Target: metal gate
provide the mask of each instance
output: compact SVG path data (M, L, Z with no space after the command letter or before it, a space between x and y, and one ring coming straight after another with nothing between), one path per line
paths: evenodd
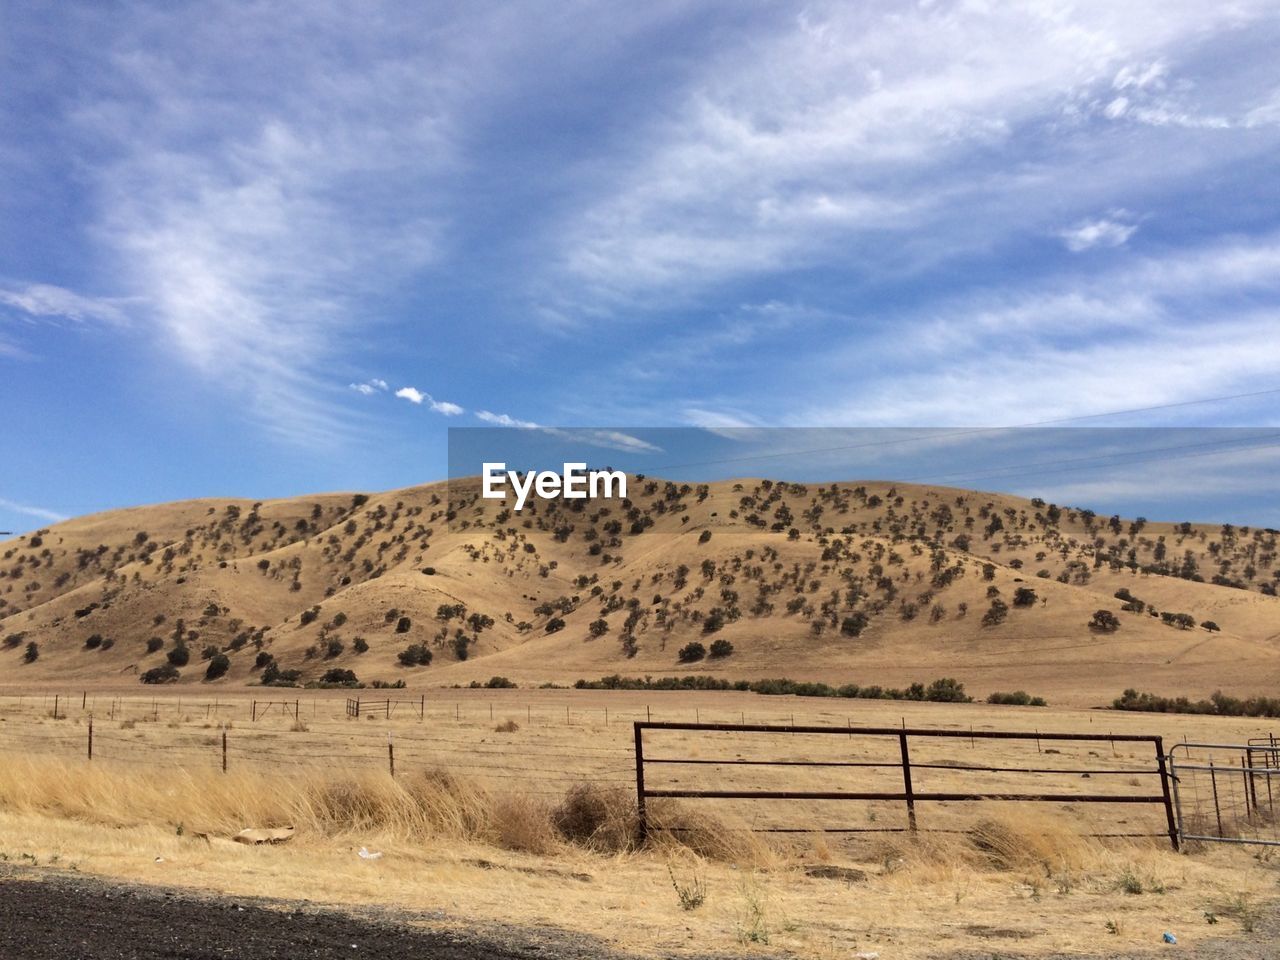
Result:
M1169 752L1169 770L1172 780L1179 836L1182 840L1280 846L1280 820L1276 817L1280 802L1280 740L1272 736L1251 739L1245 744L1176 743Z
M650 823L646 801L651 798L817 802L888 802L904 804L906 823L904 827L815 826L808 815L797 813L796 819L807 823L764 828L765 832L874 833L923 830L916 815L921 803L944 805L976 801L1034 802L1055 804L1151 805L1162 807L1164 828L1160 833L1099 833L1094 836L1166 836L1176 850L1179 842L1162 737L1158 736L877 727L655 722L634 722L636 792L641 840L650 829L685 829L681 827L660 828ZM975 749L978 742L1035 745L1035 758L1020 762L993 760L963 763L952 756L928 756L929 744L967 742ZM728 783L731 770L761 771L771 768L784 771L785 787ZM844 782L809 791L795 784L804 769L826 772L843 769L856 774ZM657 787L645 776L656 768L708 771L700 783L690 786L682 776ZM1074 760L1047 761L1042 754L1062 754L1065 748L1109 744L1114 756L1105 759L1093 751ZM737 746L744 749L749 739L773 748L766 756L747 756L713 740L720 735L743 735ZM646 755L646 733L681 735L659 744L660 755ZM1088 792L1064 784L1063 778L1097 778ZM837 754L817 754L811 740L836 742ZM1119 756L1118 744L1140 749L1151 760ZM872 770L889 773L878 785L867 782ZM1034 786L1047 778L1060 786ZM1147 792L1131 792L1144 784ZM990 776L1003 778L991 785Z

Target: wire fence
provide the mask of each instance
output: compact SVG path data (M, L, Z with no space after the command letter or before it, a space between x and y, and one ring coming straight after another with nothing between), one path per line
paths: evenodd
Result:
M1183 741L1174 745L1170 752L1170 763L1177 800L1179 829L1185 840L1272 846L1280 845L1280 742L1274 735L1264 738L1252 738L1244 744L1222 744Z
M1155 806L1164 801L1156 737L1133 735L1133 717L1084 718L1096 730L1116 722L1119 731L1064 738L1032 731L1015 735L956 721L913 733L907 761L894 728L863 738L838 704L762 699L712 708L687 699L620 695L576 696L574 691L471 691L373 700L309 691L276 701L245 695L28 694L0 696L0 754L45 756L135 767L296 774L382 771L399 778L438 768L505 790L557 800L578 783L636 789L636 722L647 728L639 800L704 803L747 829L776 833L890 834L919 827L938 832L970 830L979 816L966 798L1013 798L1068 823L1076 832L1115 837L1163 836L1167 825ZM1178 744L1172 787L1184 835L1279 842L1273 808L1280 803L1280 748L1269 738L1245 750L1242 774L1240 745L1212 757L1197 745ZM814 722L830 725L818 736L804 732Z

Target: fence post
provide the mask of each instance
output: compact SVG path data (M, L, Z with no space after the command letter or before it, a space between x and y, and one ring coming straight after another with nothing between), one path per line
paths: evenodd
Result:
M1211 757L1208 763L1216 818L1218 830L1218 835L1220 838L1224 837L1222 821L1219 800L1214 763Z
M638 843L642 845L647 841L648 827L645 797L643 741L643 728L641 723L637 721L633 724L637 799L637 823Z
M1176 766L1176 758L1171 749L1168 759L1168 778L1171 783L1174 804L1176 815L1176 822L1177 834L1180 850L1181 838L1185 832L1185 828L1179 784L1180 780Z
M899 736L905 795L908 815L909 830L914 834L917 830L917 824L909 754L907 733L903 732Z
M93 719L90 715L88 722L87 753L87 759L92 762L93 756Z
M1254 813L1258 812L1258 806L1255 777L1253 767L1252 751L1247 746L1241 759L1242 769L1247 770L1245 774L1245 801L1247 814L1250 820Z
M221 768L224 775L227 771L227 732L224 726L221 736Z
M394 749L392 733L388 730L388 752L390 776L394 779L395 773Z
M1162 737L1156 736L1154 740L1161 783L1163 801L1166 814L1168 833L1174 851L1180 851L1180 838L1174 812L1170 789L1170 781L1164 753Z

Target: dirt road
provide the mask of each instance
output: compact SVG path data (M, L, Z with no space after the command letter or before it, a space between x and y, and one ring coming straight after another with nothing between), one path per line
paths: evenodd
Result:
M613 955L587 938L562 937L539 939L421 929L400 923L324 910L300 903L260 903L208 897L166 889L118 885L86 878L9 876L0 874L0 957L4 960L255 960L416 960L423 957L435 960L593 960Z

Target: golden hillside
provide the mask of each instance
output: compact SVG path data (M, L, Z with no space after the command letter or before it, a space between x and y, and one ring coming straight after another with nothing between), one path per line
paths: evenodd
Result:
M201 500L113 511L79 518L0 544L0 683L129 683L189 651L179 682L204 682L210 661L220 652L230 663L219 684L259 683L264 670L314 681L331 669L351 669L363 682L404 680L411 687L464 683L501 674L521 683L566 682L620 672L635 676L705 673L737 679L772 677L893 686L953 675L977 695L1021 688L1059 703L1103 703L1129 686L1201 698L1216 689L1240 695L1268 692L1280 679L1280 609L1276 530L1133 521L997 494L890 483L803 485L751 479L692 486L634 477L629 501L543 502L515 514L479 497L477 481L432 484L379 494L328 494L265 502ZM727 640L732 652L683 664L678 652L694 641L708 647ZM404 665L400 654L409 647L430 653L430 665ZM1115 630L1090 626L1098 609L1115 613Z

